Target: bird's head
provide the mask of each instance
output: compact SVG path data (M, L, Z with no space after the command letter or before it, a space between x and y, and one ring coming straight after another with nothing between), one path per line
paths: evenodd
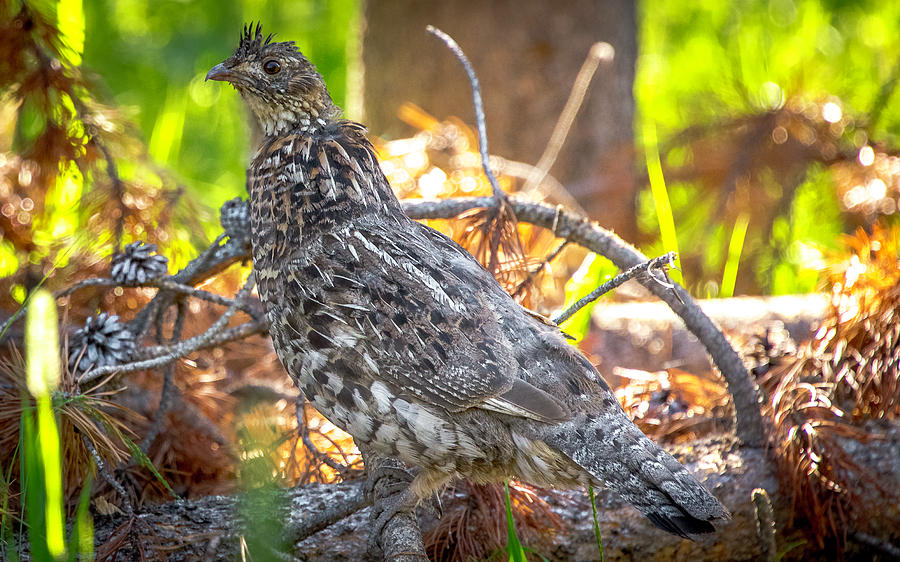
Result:
M205 79L229 82L237 89L256 118L264 135L275 135L289 130L306 128L310 132L322 126L325 122L338 116L340 111L333 103L324 81L314 66L297 49L294 42L271 42L272 34L264 38L259 23L254 29L252 25L244 27L238 48L233 55L210 70Z

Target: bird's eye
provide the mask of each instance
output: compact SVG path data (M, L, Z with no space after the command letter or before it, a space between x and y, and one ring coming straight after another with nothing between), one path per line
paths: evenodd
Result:
M264 63L263 67L266 73L273 75L278 73L281 69L281 65L275 60L269 60Z

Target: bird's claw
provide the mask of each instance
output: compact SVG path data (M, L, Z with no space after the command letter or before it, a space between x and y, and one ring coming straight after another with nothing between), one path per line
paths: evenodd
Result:
M373 554L380 550L379 540L387 523L400 513L409 511L415 518L415 510L417 502L417 498L407 483L396 482L389 484L379 490L380 497L373 503L372 514L373 520L368 539L368 551Z
M382 466L369 472L365 483L363 487L363 491L366 496L375 500L375 489L378 482L383 478L387 478L391 481L384 486L388 489L383 495L388 496L392 495L398 491L402 491L403 488L407 488L414 478L408 471L402 468L387 466Z

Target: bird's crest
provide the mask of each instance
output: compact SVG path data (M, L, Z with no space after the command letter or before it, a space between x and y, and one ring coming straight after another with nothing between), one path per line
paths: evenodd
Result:
M236 55L247 55L253 52L258 51L263 47L270 44L275 34L270 34L264 38L261 31L261 23L257 22L254 30L254 25L251 21L249 24L245 24L241 33L239 46Z

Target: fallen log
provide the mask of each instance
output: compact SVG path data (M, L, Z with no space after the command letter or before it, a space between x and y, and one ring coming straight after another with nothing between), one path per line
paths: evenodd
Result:
M261 518L252 506L264 506L266 518L282 522L281 541L294 546L288 559L319 561L359 560L366 551L370 511L361 495L361 481L332 484L317 484L262 493L273 497L242 502L237 496L214 496L142 507L139 518L152 533L140 533L146 551L174 561L236 559ZM782 551L802 533L803 521L791 521L793 512L764 449L742 447L731 437L718 437L667 448L729 508L734 518L715 533L687 541L658 530L635 510L614 497L599 490L597 498L598 519L606 560L757 560L763 552L756 531L756 514L751 498L754 488L766 489L774 507L777 548ZM561 528L542 534L525 544L552 561L601 559L592 528L591 506L584 491L549 491L542 496L562 521ZM900 504L871 487L861 486L856 492L866 504L870 517L856 521L848 533L848 554L864 557L878 553L885 560L900 538ZM900 424L896 421L869 428L883 437L863 444L848 439L844 445L856 462L888 489L900 490ZM100 548L128 518L99 516L95 516L95 540ZM822 554L817 545L807 542L794 551L805 557ZM433 516L419 510L423 534L437 524ZM130 556L128 540L119 555ZM496 513L493 517L503 519L506 514Z

